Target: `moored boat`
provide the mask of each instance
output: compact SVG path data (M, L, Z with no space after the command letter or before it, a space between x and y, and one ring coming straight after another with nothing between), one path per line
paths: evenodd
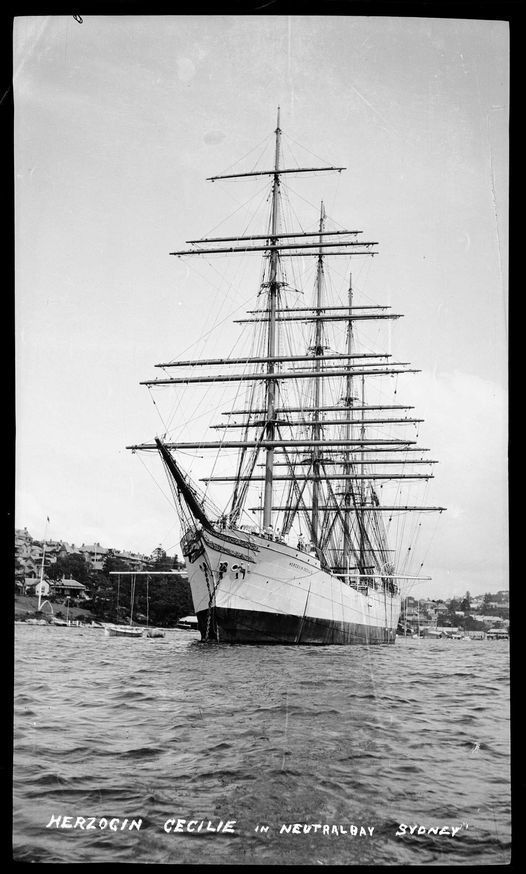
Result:
M197 617L193 615L189 615L183 617L178 620L175 626L177 629L186 630L198 630L199 626L199 622Z
M112 637L124 637L135 638L144 636L144 628L124 625L104 625L104 635Z

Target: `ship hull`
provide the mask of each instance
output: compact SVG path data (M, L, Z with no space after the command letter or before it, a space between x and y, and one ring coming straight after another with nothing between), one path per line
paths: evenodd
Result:
M227 643L256 643L290 645L341 645L364 644L387 644L395 642L396 630L391 628L381 628L364 624L310 617L288 616L253 610L234 610L226 608L215 608L215 620L219 641ZM202 638L205 639L208 611L203 611L198 618Z
M394 592L388 592L378 579L377 584L359 589L323 570L315 557L296 550L284 544L240 530L230 529L224 532L200 531L184 538L181 545L187 561L188 575L194 606L202 638L226 643L300 645L391 644L395 642L400 609L400 596Z

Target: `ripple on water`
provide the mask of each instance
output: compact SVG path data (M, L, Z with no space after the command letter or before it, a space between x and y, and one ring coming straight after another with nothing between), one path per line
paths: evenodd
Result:
M17 625L14 788L14 854L19 862L136 862L226 864L504 864L510 853L508 661L507 642L473 641L468 650L450 642L407 641L393 647L223 647L202 645L193 635L169 633L159 641L123 642L85 629L78 637L59 633L64 630ZM52 814L92 817L143 818L139 833L45 829ZM236 820L236 836L166 834L162 825L168 817ZM279 834L283 823L374 825L374 837ZM419 825L468 825L455 836L394 836L400 823ZM268 824L269 833L255 833L257 823Z

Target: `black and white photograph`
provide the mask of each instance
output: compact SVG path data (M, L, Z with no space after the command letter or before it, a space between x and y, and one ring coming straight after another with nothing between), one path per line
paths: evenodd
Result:
M503 18L427 17L337 14L94 14L18 15L13 20L16 455L14 532L13 861L36 863L335 866L510 865L511 849L508 503L508 307L510 23Z

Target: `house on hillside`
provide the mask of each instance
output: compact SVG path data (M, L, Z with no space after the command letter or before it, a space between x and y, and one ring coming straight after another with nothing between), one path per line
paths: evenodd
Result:
M26 577L21 590L22 594L39 595L46 597L50 595L51 589L49 580L45 579L40 580L38 577Z
M18 558L19 566L21 572L26 579L33 579L33 580L39 576L41 568L41 564L29 557L30 558Z
M505 627L509 624L509 620L497 617L493 615L486 615L478 614L476 617L477 620L481 622L488 627Z
M40 579L34 586L34 591L35 595L38 595L46 597L50 594L51 589L50 582L44 578L41 582Z
M154 565L154 562L151 557L122 550L112 550L112 555L125 563L129 570L145 570L152 569Z
M99 542L92 544L83 544L77 551L84 556L87 562L91 565L94 570L103 570L104 564L107 557L110 552L108 548L101 546Z
M24 595L31 590L34 585L38 582L38 578L36 572L30 576L20 577L19 575L18 579L15 579L15 588L18 593Z
M478 595L470 597L470 606L473 608L481 607L480 606L483 602L485 597L482 593Z
M61 597L67 597L77 599L86 600L90 599L86 592L87 588L85 585L72 578L67 579L64 577L59 581L55 581L51 583L51 594Z

